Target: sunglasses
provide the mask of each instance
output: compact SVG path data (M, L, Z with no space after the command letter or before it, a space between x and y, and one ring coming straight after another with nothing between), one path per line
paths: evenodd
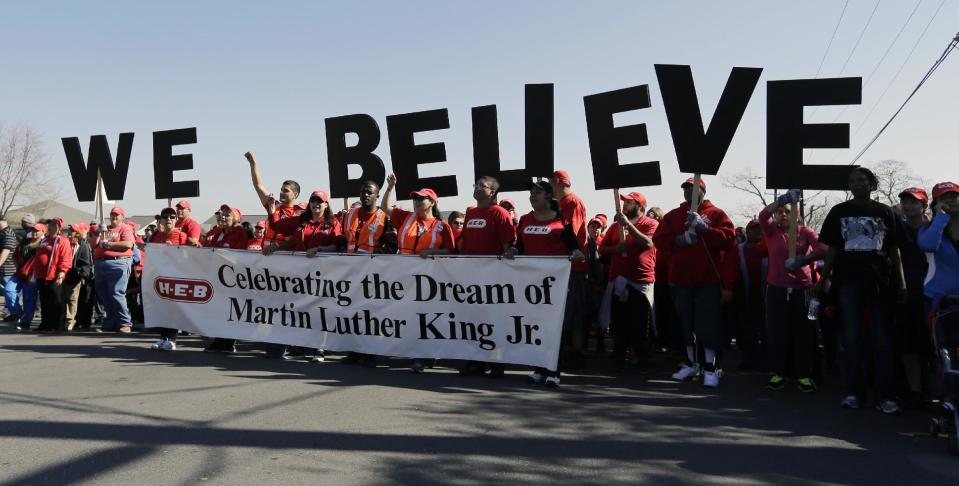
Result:
M417 196L412 199L415 201L431 200L432 199L427 196Z
M310 198L309 201L311 203L318 203L316 204L327 202L320 198Z
M166 215L162 215L161 214L160 219L177 219L177 216L173 214L168 214Z

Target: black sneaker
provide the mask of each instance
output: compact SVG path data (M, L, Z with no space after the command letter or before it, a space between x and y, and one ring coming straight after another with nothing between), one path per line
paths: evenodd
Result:
M10 315L4 318L3 317L3 322L19 322L21 316L19 315Z
M484 364L474 361L468 361L459 371L459 376L475 376L482 375L486 372Z
M505 373L505 366L502 364L495 363L497 364L490 363L489 366L489 372L487 376L490 378L497 379L504 377Z

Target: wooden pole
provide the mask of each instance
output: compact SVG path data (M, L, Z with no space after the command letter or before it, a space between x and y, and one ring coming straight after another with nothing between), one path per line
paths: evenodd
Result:
M615 201L614 202L616 213L618 214L622 212L622 202L620 197L619 188L613 189L614 197ZM620 234L620 241L625 243L626 239L626 230L625 225L619 224ZM628 254L624 251L621 255L625 256Z
M348 197L344 197L343 200L343 207L344 211L350 210L349 209L349 199Z
M693 180L692 195L690 203L690 211L698 212L698 210L702 203L703 197L701 186L701 173L695 173ZM688 227L686 232L695 233L695 229Z
M100 175L100 171L98 169L97 176L97 198L98 210L99 214L98 216L99 224L102 225L104 224L104 211L103 192L102 179Z

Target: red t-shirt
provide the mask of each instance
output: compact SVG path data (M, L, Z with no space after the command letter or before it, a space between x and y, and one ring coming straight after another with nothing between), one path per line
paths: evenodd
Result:
M106 241L111 243L128 241L132 243L135 242L134 232L131 226L124 222L116 226L110 226L99 241ZM132 257L133 253L132 245L127 251L117 251L104 249L98 245L94 250L94 259L101 259L119 257Z
M246 249L249 237L245 228L239 224L225 231L218 231L214 234L209 235L208 246L218 248L223 248Z
M72 266L73 260L73 250L68 238L63 235L54 238L46 237L42 240L35 253L33 271L37 280L43 280L52 281L56 279L57 273L62 272L66 273Z
M500 206L495 204L485 208L471 208L466 210L465 223L459 239L460 250L462 254L471 255L501 255L505 244L512 244L515 240L515 229L506 210Z
M517 239L521 241L524 255L546 256L569 255L570 251L562 237L564 226L563 218L558 217L543 221L537 220L534 214L530 212L520 218L517 229Z
M606 248L605 252L610 256L609 276L611 281L621 275L632 282L643 283L652 283L656 281L655 269L656 263L656 250L654 246L641 252L632 235L627 232L626 237L627 253L624 257L621 252L615 250L621 240L621 233L619 223L614 223L606 233L602 241L602 246ZM633 225L643 234L652 238L658 226L658 222L644 215Z
M192 238L199 242L202 234L202 227L197 221L188 217L182 220L178 220L175 226L175 229L184 233L188 238Z
M263 238L255 238L248 241L247 250L252 250L261 251L263 248Z
M150 243L165 244L169 244L177 246L181 245L188 244L188 238L189 234L174 227L169 233L165 233L158 230L152 234L149 240Z
M288 218L298 217L302 213L308 209L308 204L304 203L291 206L278 206L272 215L268 215L271 222L284 220ZM286 239L286 236L276 233L271 224L266 230L264 241L270 243L282 241Z
M334 217L329 223L325 221L315 222L311 220L301 224L298 230L294 232L291 238L294 243L294 251L304 251L315 247L332 245L341 243L342 229L338 220Z
M588 236L586 208L584 202L575 194L571 193L559 201L560 210L564 224L569 224L581 251L585 255ZM576 272L587 273L589 269L588 262L572 262L571 271Z

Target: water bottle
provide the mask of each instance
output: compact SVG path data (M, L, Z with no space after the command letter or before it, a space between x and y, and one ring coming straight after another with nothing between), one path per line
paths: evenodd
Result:
M813 297L810 301L808 307L807 319L813 321L817 320L818 318L820 306L821 305L820 301L817 297Z

